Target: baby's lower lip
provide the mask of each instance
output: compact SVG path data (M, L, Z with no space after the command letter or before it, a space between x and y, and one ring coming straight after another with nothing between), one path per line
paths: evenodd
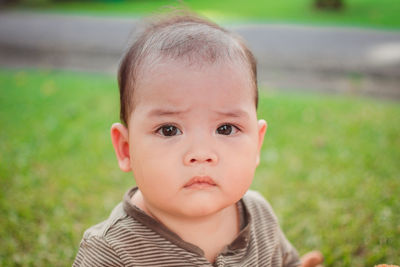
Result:
M196 176L189 180L184 186L184 188L189 189L205 189L210 188L216 186L216 184L213 180L213 179L207 176Z
M184 188L189 189L205 189L210 188L215 186L215 184L212 184L199 182L198 183L194 183L190 185L184 187Z

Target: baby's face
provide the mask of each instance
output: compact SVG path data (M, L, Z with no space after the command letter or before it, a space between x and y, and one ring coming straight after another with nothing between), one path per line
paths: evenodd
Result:
M212 214L237 202L250 187L259 158L259 153L266 128L265 122L257 120L255 104L255 93L246 71L225 64L204 66L202 68L188 67L181 63L169 61L158 65L150 71L141 76L134 93L135 107L129 119L129 142L130 162L136 182L143 195L145 202L151 209L177 216L202 216Z

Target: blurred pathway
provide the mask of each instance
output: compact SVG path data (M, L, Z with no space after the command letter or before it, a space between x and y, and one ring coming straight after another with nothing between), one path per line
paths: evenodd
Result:
M260 83L268 88L314 90L341 92L353 94L366 94L400 99L400 31L383 31L352 28L339 28L270 24L225 25L244 37L255 54L259 62ZM0 67L38 67L107 72L115 73L122 53L129 43L136 23L134 19L88 16L10 12L2 11L0 15Z

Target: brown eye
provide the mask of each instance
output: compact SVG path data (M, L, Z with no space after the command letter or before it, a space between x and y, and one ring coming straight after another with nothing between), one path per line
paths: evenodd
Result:
M166 125L161 127L156 132L160 134L160 135L169 137L170 136L174 136L182 134L182 133L176 126L170 125Z
M234 126L229 124L225 124L217 128L216 132L218 133L216 134L227 135L231 135L237 132L238 131L237 127Z

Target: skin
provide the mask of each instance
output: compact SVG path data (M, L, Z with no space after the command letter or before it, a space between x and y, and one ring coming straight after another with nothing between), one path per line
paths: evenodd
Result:
M248 74L237 64L216 64L199 67L186 65L178 61L165 61L151 69L144 70L137 83L134 94L134 109L129 117L128 128L118 123L112 125L111 132L112 140L121 170L128 172L132 171L139 189L132 198L132 202L141 209L177 234L184 240L200 247L209 261L213 262L224 246L232 242L239 232L238 214L236 204L249 188L259 161L259 156L267 126L266 121L257 119L254 97L254 89ZM214 236L210 241L209 236Z

